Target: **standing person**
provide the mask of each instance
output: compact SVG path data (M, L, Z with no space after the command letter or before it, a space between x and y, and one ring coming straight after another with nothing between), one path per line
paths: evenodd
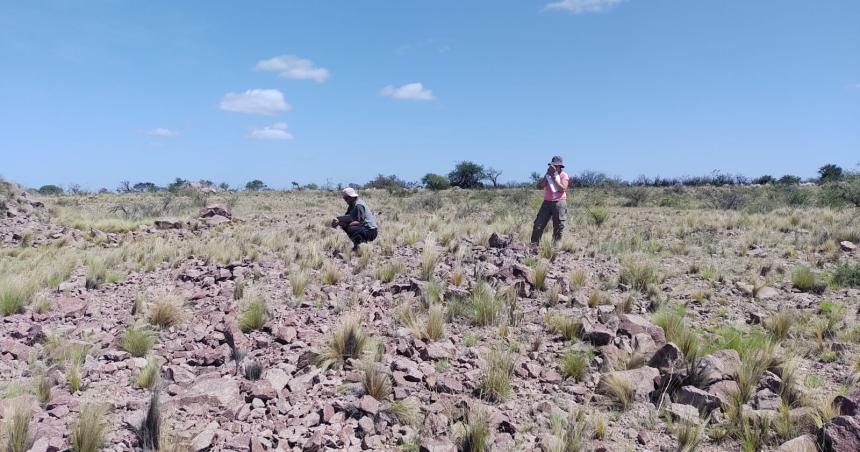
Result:
M353 243L353 251L357 251L360 243L372 242L377 236L377 225L373 214L370 209L364 201L352 187L348 187L343 190L343 199L347 203L348 207L345 215L332 220L331 227L341 227Z
M544 200L534 222L531 238L531 245L537 245L540 241L541 237L550 219L553 221L553 240L557 242L561 239L564 226L566 211L566 192L569 182L569 176L564 170L563 159L559 156L553 156L548 166L545 176L538 184L538 188L544 189Z

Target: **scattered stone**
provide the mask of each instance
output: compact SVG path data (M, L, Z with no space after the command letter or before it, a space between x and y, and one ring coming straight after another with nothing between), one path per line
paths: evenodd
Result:
M832 452L855 452L860 451L860 418L853 416L837 416L823 426L818 433L818 442L822 445L824 450Z
M671 415L674 420L679 420L689 422L699 422L699 411L694 406L678 403L669 403L666 408L668 413Z
M655 343L662 345L666 342L665 334L662 328L655 325L643 317L631 314L623 314L619 316L619 324L617 330L618 335L625 335L631 337L641 333L645 333L652 337Z
M646 366L636 369L621 371L615 371L604 373L601 379L601 383L607 378L612 377L617 378L630 384L636 394L636 398L641 400L646 399L655 388L655 379L660 375L660 371L655 368Z
M841 241L840 244L841 249L846 252L854 252L857 248L857 246L853 243L849 241Z
M663 346L653 355L648 364L649 366L657 368L665 372L675 369L681 369L684 365L684 359L681 351L674 343L668 343Z
M776 452L818 452L815 436L810 434L797 437L786 442L776 449Z
M212 445L216 432L219 427L218 422L212 421L199 433L191 440L191 447L193 451L198 452L208 450Z
M712 411L721 407L721 402L718 397L694 386L683 386L672 399L677 399L678 403L690 405L698 409L702 415L709 415Z

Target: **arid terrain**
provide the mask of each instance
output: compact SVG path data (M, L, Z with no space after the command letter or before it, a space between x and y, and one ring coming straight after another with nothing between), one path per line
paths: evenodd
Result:
M380 237L354 254L347 236L326 224L346 209L337 191L202 192L37 196L0 181L0 409L3 451L264 450L542 451L857 450L860 444L860 323L856 317L860 300L860 223L856 207L826 208L814 202L818 187L799 187L787 194L772 187L571 189L565 238L554 246L547 231L538 250L526 245L542 193L527 189L360 192L377 216Z

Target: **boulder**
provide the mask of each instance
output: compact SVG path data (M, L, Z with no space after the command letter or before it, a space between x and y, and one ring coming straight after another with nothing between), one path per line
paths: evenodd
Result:
M598 323L587 322L583 322L582 331L582 340L590 343L594 346L602 346L610 344L615 337L615 333L605 326Z
M752 405L759 410L778 410L781 404L781 399L779 395L767 388L765 388L756 393L753 398Z
M853 243L849 241L841 241L840 244L841 249L846 252L852 252L856 250L857 246Z
M623 314L619 316L619 324L617 330L617 334L632 337L641 333L646 333L651 336L655 343L660 344L666 343L665 333L661 327L655 325L643 317L632 314Z
M529 285L534 286L536 281L535 277L535 273L533 269L529 267L519 263L514 263L512 267L513 274L517 277L523 278Z
M684 357L680 349L674 343L666 343L654 353L648 364L649 366L657 368L667 372L673 369L680 369L684 368Z
M154 220L154 226L159 230L181 229L184 227L184 223L178 219L172 218L163 218Z
M834 407L838 410L839 415L850 416L860 416L860 389L856 389L845 396L840 395L834 398L833 403Z
M198 452L208 450L211 446L216 434L216 432L219 426L218 422L212 421L199 433L191 440L191 448L194 452Z
M220 378L209 378L198 380L189 388L188 394L182 397L183 400L190 399L189 402L197 401L199 402L220 405L221 407L229 409L244 401L239 391L239 385L232 377L222 377Z
M860 451L860 421L858 417L852 416L837 416L819 430L818 435L818 442L823 445L824 450L832 452L853 452Z
M776 449L776 452L817 452L818 448L816 442L815 436L810 434L797 437L786 442Z
M671 415L674 420L684 421L694 423L699 421L699 411L694 406L678 403L669 403L666 407L668 413Z
M200 218L210 218L215 216L219 216L223 217L227 219L232 219L232 214L231 210L228 206L221 204L212 204L208 205L200 210L198 216Z
M721 407L721 402L718 397L694 386L683 386L676 394L673 398L679 403L693 406L698 409L702 415L706 415L715 410Z
M425 437L421 442L420 448L420 452L455 452L458 450L454 443L448 440L443 438L437 439L429 438Z
M505 248L512 242L512 238L508 237L502 238L497 233L493 232L488 240L488 244L490 248Z
M636 398L640 400L648 399L650 393L654 391L655 387L655 378L660 375L660 371L655 368L646 366L636 369L629 370L608 372L602 375L600 385L603 389L605 381L609 378L616 378L626 382L634 389Z
M707 383L713 383L722 380L728 380L735 379L741 366L741 360L738 352L732 349L725 349L716 351L702 358L699 365L705 367L704 373Z
M738 386L736 382L732 380L723 380L715 383L708 387L707 392L717 398L720 402L722 406L726 406L730 403L732 395L738 391Z
M265 378L276 392L280 392L286 386L290 379L286 372L281 369L277 368L268 369L265 375Z
M228 223L232 220L226 217L217 215L211 217L207 217L203 219L204 223L208 226L216 226L224 223Z

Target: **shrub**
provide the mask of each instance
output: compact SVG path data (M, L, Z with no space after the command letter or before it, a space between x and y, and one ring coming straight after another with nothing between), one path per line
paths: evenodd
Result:
M454 169L448 174L448 178L451 185L466 189L473 188L478 188L484 185L480 182L486 178L484 167L475 163L467 161L462 161L457 163Z
M443 190L449 188L450 184L447 178L441 175L432 173L428 173L423 177L421 181L424 186L428 189L436 191L437 190Z
M239 328L245 333L262 329L267 321L268 317L267 308L265 300L262 296L258 295L250 296L250 299L238 319Z
M154 344L155 340L154 336L148 329L131 326L125 331L121 339L120 344L121 348L133 356L138 357L143 357L150 351Z
M78 420L72 428L70 436L71 449L75 452L95 452L100 450L103 446L107 426L104 419L105 413L105 408L99 405L92 404L82 407Z
M856 287L860 286L860 264L851 265L849 264L844 264L839 266L833 275L833 281L841 287Z
M498 350L492 350L485 357L486 367L482 378L478 387L478 391L481 398L493 402L499 402L504 400L510 395L511 389L510 381L514 368L514 360L510 353Z
M319 366L325 368L341 365L348 359L355 359L360 358L367 345L368 339L361 326L360 318L356 317L351 317L344 320L339 327L335 330L321 353L319 353L317 360Z

